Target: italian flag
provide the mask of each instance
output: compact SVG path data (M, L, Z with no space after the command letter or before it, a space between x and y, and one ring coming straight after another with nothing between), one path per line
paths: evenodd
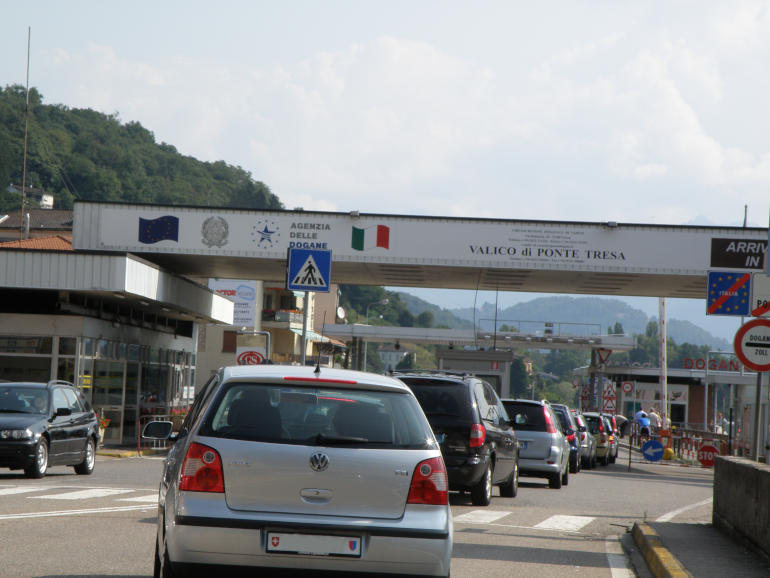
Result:
M362 251L376 247L389 249L389 238L390 230L388 226L382 225L378 225L365 228L352 227L352 238L351 247L355 250Z

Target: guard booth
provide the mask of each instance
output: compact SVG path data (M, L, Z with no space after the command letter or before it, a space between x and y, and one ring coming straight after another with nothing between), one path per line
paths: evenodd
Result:
M514 352L510 350L475 350L453 349L446 348L436 351L439 370L472 373L490 383L501 398L511 397L510 387L511 367L515 357Z

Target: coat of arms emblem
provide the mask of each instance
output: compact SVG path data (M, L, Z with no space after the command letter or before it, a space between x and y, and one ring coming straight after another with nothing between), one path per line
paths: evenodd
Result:
M208 218L203 222L201 230L202 237L202 242L209 247L221 247L227 244L229 232L229 226L227 222L223 217L213 216Z

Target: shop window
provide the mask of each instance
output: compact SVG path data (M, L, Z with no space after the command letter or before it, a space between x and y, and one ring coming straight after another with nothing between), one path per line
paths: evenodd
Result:
M222 353L235 353L236 351L237 332L225 330L223 334Z
M76 353L76 346L77 342L76 338L72 337L59 337L59 354L62 355L74 356Z
M50 355L52 351L52 337L26 337L20 336L18 337L4 337L0 338L0 352L13 353L36 354L46 354Z

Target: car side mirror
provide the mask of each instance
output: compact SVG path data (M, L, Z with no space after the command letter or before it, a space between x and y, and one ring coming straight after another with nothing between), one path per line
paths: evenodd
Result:
M157 440L166 440L170 439L173 431L173 422L169 421L151 421L144 426L142 433L142 438Z
M588 429L584 426L578 426L578 432L586 432L587 430Z
M55 412L55 416L69 416L72 414L72 410L68 407L58 407Z

